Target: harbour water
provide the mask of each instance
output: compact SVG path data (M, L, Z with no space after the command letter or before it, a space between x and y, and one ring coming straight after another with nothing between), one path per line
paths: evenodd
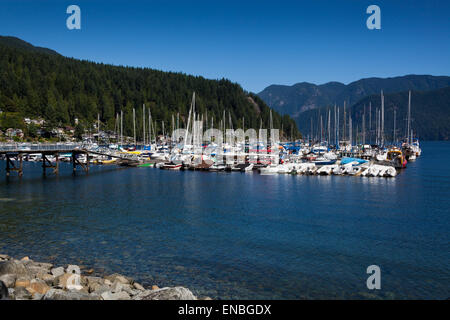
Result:
M151 168L92 167L88 175L80 172L73 178L70 165L62 164L59 176L42 177L40 163L24 163L24 178L0 176L0 252L16 257L29 256L33 259L61 264L74 262L108 273L117 272L130 276L146 285L183 285L199 295L220 299L317 299L324 298L445 299L450 297L450 171L446 167L450 160L450 142L422 142L422 156L393 179L341 176L324 176L260 175L256 173L227 172L213 173L193 171L168 171ZM374 264L381 268L381 290L368 290L366 286L366 267ZM5 162L0 161L0 170L4 174Z

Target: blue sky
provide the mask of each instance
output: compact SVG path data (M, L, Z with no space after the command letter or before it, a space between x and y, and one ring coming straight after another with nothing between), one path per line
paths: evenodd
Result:
M0 0L0 35L10 35L19 37L35 45L51 48L66 56L113 64L147 67L168 71L178 71L214 79L225 77L242 85L246 90L258 92L271 84L292 84L305 81L316 83L339 81L346 83L366 77L385 77L410 74L450 75L450 1L364 0L346 0L334 1L312 0L305 1L227 0L191 0L179 1L159 0L139 1L99 0L79 1ZM75 3L81 7L81 30L67 30L66 25L66 7ZM381 30L368 30L366 26L366 7L376 3L381 9Z

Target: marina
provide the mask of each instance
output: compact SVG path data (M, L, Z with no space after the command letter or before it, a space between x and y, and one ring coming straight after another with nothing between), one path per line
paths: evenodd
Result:
M415 161L422 153L418 139L414 138L411 123L411 91L409 95L406 138L389 144L385 141L384 122L384 95L381 91L381 111L375 135L375 144L366 143L366 131L362 132L363 140L353 144L352 119L349 115L347 137L345 123L341 129L335 110L334 130L331 126L331 109L328 115L328 129L326 135L321 123L320 137L298 140L291 142L279 140L279 129L274 129L270 110L269 129L262 129L262 123L259 130L240 128L234 130L229 113L230 122L227 128L225 110L219 128L215 129L211 120L210 127L207 115L195 113L195 91L192 96L186 127L181 129L172 116L172 132L166 135L162 124L163 134L158 137L155 132L150 110L148 112L149 117L147 126L145 121L145 106L143 106L142 124L144 140L140 146L136 139L136 124L135 109L133 109L133 119L134 141L133 145L124 145L123 126L123 115L117 115L117 127L121 129L116 131L116 144L99 145L100 141L95 142L91 140L83 144L40 144L0 145L0 155L6 162L6 176L10 175L11 171L17 171L19 176L23 176L23 161L41 161L44 175L48 167L57 175L60 161L72 162L74 174L78 165L87 173L90 164L141 167L152 167L171 170L232 171L250 172L255 171L265 175L270 174L345 175L366 177L395 177L401 169L406 168L408 161ZM328 141L324 141L324 136L328 136ZM330 143L333 135L335 142ZM98 120L98 131L101 124Z

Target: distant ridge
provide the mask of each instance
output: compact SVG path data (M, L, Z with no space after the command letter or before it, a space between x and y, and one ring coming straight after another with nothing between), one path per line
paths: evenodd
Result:
M416 90L412 91L412 127L414 134L422 140L450 140L450 87L446 87L440 89L425 91L420 91ZM396 113L396 138L406 137L406 124L408 100L408 91L399 92L384 94L385 108L385 134L387 141L391 141L393 137L394 117L394 108ZM376 109L381 107L381 99L380 94L373 94L362 99L346 110L348 125L348 117L351 113L353 128L353 141L356 141L358 131L359 132L358 139L362 140L362 121L365 107L366 117L366 141L369 141L370 128L369 119L369 105L371 105L372 119L372 137L374 137L375 131ZM331 112L331 126L334 127L334 106L322 107L313 110L309 110L302 113L297 117L297 124L305 136L311 135L311 121L313 128L313 136L318 136L318 128L320 128L320 118L321 116L324 124L324 132L327 132L326 121L329 109ZM340 127L342 133L343 123L343 108L341 104L340 109ZM347 126L347 136L349 131Z
M41 53L56 55L60 55L59 53L53 50L46 48L35 46L27 42L16 37L10 36L0 36L0 44L5 45L9 47L23 49L27 49L27 50L36 52Z
M303 112L325 106L337 104L342 106L345 100L349 107L363 98L373 94L379 94L382 89L386 93L399 92L409 90L417 90L421 91L434 90L450 86L450 77L446 76L416 75L406 75L404 76L385 78L367 78L355 81L347 85L339 82L330 82L325 84L319 85L304 82L295 84L291 86L277 85L272 85L266 88L258 94L269 106L282 113L292 115L295 119Z

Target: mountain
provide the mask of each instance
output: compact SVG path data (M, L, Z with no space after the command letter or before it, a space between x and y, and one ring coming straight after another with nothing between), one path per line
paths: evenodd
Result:
M319 85L304 82L295 84L293 86L271 85L258 94L269 106L282 113L290 115L297 119L302 112L325 106L330 106L336 103L342 106L345 100L347 102L347 106L351 106L363 98L373 94L379 94L383 89L385 93L391 93L412 90L417 90L422 91L433 90L450 86L450 77L444 76L416 75L406 75L406 76L387 78L369 78L358 80L347 85L337 82L330 82L325 84Z
M98 113L102 123L110 130L114 130L116 113L124 112L124 134L131 135L133 131L133 108L136 108L136 119L142 119L142 108L143 104L150 109L158 132L162 132L162 122L165 122L166 129L171 127L172 118L177 119L177 113L180 113L180 126L184 126L184 120L188 114L192 93L196 91L196 110L201 114L208 114L209 123L213 117L215 127L219 127L219 122L223 117L223 110L227 111L227 126L230 111L234 129L240 126L244 117L245 127L259 128L262 119L264 127L269 127L270 109L257 95L244 91L240 85L225 79L217 80L210 80L202 77L170 72L165 72L147 68L123 67L85 61L65 57L49 49L36 47L22 40L11 37L0 37L0 110L16 120L25 117L43 117L49 123L55 125L74 125L76 118L85 125L91 126L97 119ZM283 127L286 132L295 136L299 135L295 122L292 118L273 112L273 123L275 128ZM142 130L141 121L137 121L137 137L139 140ZM11 122L3 118L0 129L5 130L6 123L11 126ZM24 124L14 121L19 126Z
M446 87L441 89L426 91L412 91L411 98L411 115L412 121L411 125L414 135L423 140L450 140L450 87ZM381 99L380 94L366 96L346 110L346 137L348 140L349 125L348 117L350 113L352 120L353 142L358 137L359 141L362 141L363 115L365 109L365 114L366 142L371 138L374 142L376 119L376 110L381 108ZM392 141L394 134L394 108L396 113L396 138L400 139L406 136L406 123L408 103L408 91L403 91L389 94L384 94L385 108L385 136L387 141ZM327 136L327 120L328 110L331 110L331 140L334 141L334 107L321 107L314 110L309 110L301 113L297 120L300 130L307 136L311 136L311 121L313 126L312 136L316 138L320 136L320 116L322 119L323 137ZM339 110L340 136L342 137L344 130L343 107L340 105ZM369 105L371 105L371 118L369 114Z
M55 55L60 55L60 54L53 50L41 47L34 46L31 44L18 38L10 36L0 36L0 45L7 46L13 48L25 49L29 51L33 51L33 52L50 54Z

